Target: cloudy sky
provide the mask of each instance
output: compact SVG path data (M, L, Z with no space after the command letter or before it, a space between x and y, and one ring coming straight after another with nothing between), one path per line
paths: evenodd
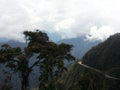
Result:
M103 40L108 37L108 36L117 32L120 32L120 25L119 27L120 21L120 0L0 0L0 38L5 38L22 40L23 39L22 32L26 30L30 30L39 29L47 31L51 33L58 33L60 34L62 38L71 38L79 36L83 34L86 34L86 36L89 40L93 40L98 39Z

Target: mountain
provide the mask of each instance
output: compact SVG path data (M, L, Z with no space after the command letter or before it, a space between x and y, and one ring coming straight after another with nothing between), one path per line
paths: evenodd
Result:
M109 37L107 40L94 47L86 53L84 57L83 56L83 61L81 61L85 64L101 70L104 71L108 71L112 69L119 68L120 70L120 33L118 33L114 35Z
M86 37L82 36L81 37L69 39L65 39L58 42L57 41L58 44L64 42L64 43L73 44L74 46L72 50L73 56L74 54L77 58L81 58L84 54L88 50L93 46L99 43L101 41L92 42L85 40L85 38ZM39 70L38 68L33 68L35 69L30 76L30 82L31 80L30 84L30 88L33 88L37 86L39 82L38 79L35 78L39 78L39 72L38 74ZM27 45L24 43L19 42L17 41L11 40L6 42L4 42L9 44L13 47L20 46L22 48L23 48ZM13 86L16 86L16 87L13 88L13 90L14 90L18 89L20 85L18 84L17 85L17 87L16 84L16 83L19 83L18 77L19 78L20 77L15 76L17 77L13 76L16 77L12 79L14 80L18 80L18 82L14 83L16 82L13 81ZM0 76L3 77L4 77L4 74L1 73ZM66 66L67 65L71 63L65 62ZM4 82L4 78L3 80L2 78L1 83ZM33 61L32 59L30 63L33 63L34 59ZM2 42L1 44L3 44ZM0 71L2 71L1 69Z
M0 42L0 45L7 44L8 44L13 47L19 47L24 48L26 45L26 43L21 42L13 40L7 40L9 41Z
M58 90L62 90L60 89L65 90L120 90L120 79L112 76L108 74L106 74L103 72L99 70L83 64L80 64L77 62L73 64L68 67L68 69L67 73L64 73L60 79L58 83Z
M91 41L87 40L85 36L80 36L80 37L68 39L64 39L56 43L65 43L73 45L72 53L73 55L74 56L78 59L82 58L85 53L94 46L101 42L102 41Z
M0 38L0 43L6 42L10 40L6 38Z
M57 43L62 43L62 42L70 44L74 44L74 47L72 52L74 55L78 53L78 58L80 54L80 57L82 57L85 52L90 48L91 48L93 44L94 46L96 43L94 45L92 41L92 44L86 43L88 42L82 39L85 39L85 37L78 37L80 38L66 39L62 40ZM30 88L33 88L37 86L39 82L38 79L35 78L39 78L39 72L38 74L39 70L38 68L33 68L35 69L33 73L32 71L32 75L31 73L30 78L31 83L30 84ZM15 47L20 46L18 47L24 48L26 45L26 43L24 43L17 41L12 40L8 41L0 43L1 46L2 44L6 43L12 46L13 47ZM17 86L16 85L16 83L18 83L19 83L19 78L18 76L13 76L15 77L11 79L16 80L18 80L18 81L18 82L17 81L15 84L14 80L12 84L14 85L12 86L16 86L16 87L13 88L13 90L17 90L15 89L19 90L17 89L21 86L18 84L17 84ZM3 81L4 83L4 79L3 78L5 78L3 73L0 73L0 76L3 77L1 80L0 78L0 86L2 83ZM66 65L70 64L70 63L66 61L65 63ZM30 63L33 63L34 59L33 61L32 59ZM2 69L0 69L0 72L2 72ZM3 68L5 67L0 65L0 67L4 67ZM79 47L81 49L76 49ZM81 42L78 44L76 43ZM80 53L78 52L81 51ZM58 40L57 38L56 40Z
M60 35L56 33L49 33L48 31L47 35L49 36L50 40L55 41L53 42L57 42L61 40L62 39Z
M92 48L83 56L82 60L78 61L76 61L76 63L69 65L67 73L63 73L63 74L59 81L59 85L58 88L65 90L120 90L120 34L118 33L116 34L111 36L105 41Z
M26 43L21 42L12 40L8 41L7 43L13 47L21 47L22 48L26 46Z
M92 49L90 48L96 45L102 41L92 41L86 40L86 37L85 36L81 36L76 38L66 39L62 39L61 41L61 38L58 34L54 33L48 33L49 38L50 36L50 40L51 40L58 43L58 44L63 43L65 43L73 45L73 48L71 53L74 55L72 56L74 56L78 59L82 58L83 55L90 49ZM17 47L18 46L22 47L22 48L26 46L26 43L23 43L18 41L12 40L8 40L10 41L1 42L0 45L5 44L3 43L7 43L13 47Z

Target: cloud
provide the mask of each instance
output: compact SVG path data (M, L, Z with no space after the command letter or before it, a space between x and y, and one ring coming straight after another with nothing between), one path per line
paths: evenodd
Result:
M104 37L109 36L107 32L106 34L103 29L109 29L107 28L102 28L105 27L112 27L112 32L120 32L120 28L119 26L120 20L119 15L120 17L120 4L119 6L120 1L118 0L71 0L8 0L0 0L0 38L5 37L3 38L16 39L23 40L22 32L25 30L33 30L37 28L43 30L48 30L48 32L54 33L52 32L58 33L64 38L70 38L79 36L82 34L92 35L91 40L93 40L93 38L99 38L103 39ZM94 26L96 26L98 27L95 32L102 33L102 35L98 35L98 37L95 36L93 30L89 29ZM103 33L105 34L107 35L103 35Z
M58 31L62 29L70 29L71 27L74 23L74 19L65 19L67 20L63 20L56 24L55 29L56 30Z
M93 26L93 28L92 26L88 35L86 35L86 38L89 40L99 40L103 41L107 39L110 35L115 34L115 32L112 27L108 26L103 26L98 28L97 26Z

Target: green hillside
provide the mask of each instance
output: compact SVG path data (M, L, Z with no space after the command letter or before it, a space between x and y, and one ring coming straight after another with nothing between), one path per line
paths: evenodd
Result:
M68 72L63 74L63 75L59 82L60 82L60 87L64 88L64 90L120 90L120 34L116 34L112 36L111 36L105 41L94 47L85 54L82 59L82 63L79 61L74 64L68 67Z

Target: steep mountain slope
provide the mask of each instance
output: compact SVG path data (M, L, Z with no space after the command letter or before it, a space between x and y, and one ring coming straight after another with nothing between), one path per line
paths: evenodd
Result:
M108 71L109 69L109 71L113 69L115 70L116 69L120 69L120 34L118 34L120 33L116 34L112 36L109 37L106 41L102 43L97 46L93 47L90 51L87 52L83 58L83 62L82 60L83 63L88 65L94 67L103 71Z
M120 90L120 80L115 78L116 77L111 77L109 74L108 77L106 73L105 75L105 73L94 68L89 68L91 67L84 65L86 66L79 64L77 61L76 63L72 65L68 68L68 72L63 74L62 78L59 80L59 84L58 88L60 88L57 90L62 90L60 89L65 90Z
M59 43L67 43L73 45L72 53L73 55L74 56L78 59L82 58L85 53L90 49L92 49L90 48L96 45L102 41L90 41L86 40L86 37L84 36L80 36L80 37L68 39L64 39L58 42Z
M68 68L68 72L63 74L59 81L60 85L59 89L60 87L64 88L64 90L120 90L120 34L116 34L112 36L111 36L105 41L94 47L85 54L82 60L82 62L78 61L74 64L70 65Z

